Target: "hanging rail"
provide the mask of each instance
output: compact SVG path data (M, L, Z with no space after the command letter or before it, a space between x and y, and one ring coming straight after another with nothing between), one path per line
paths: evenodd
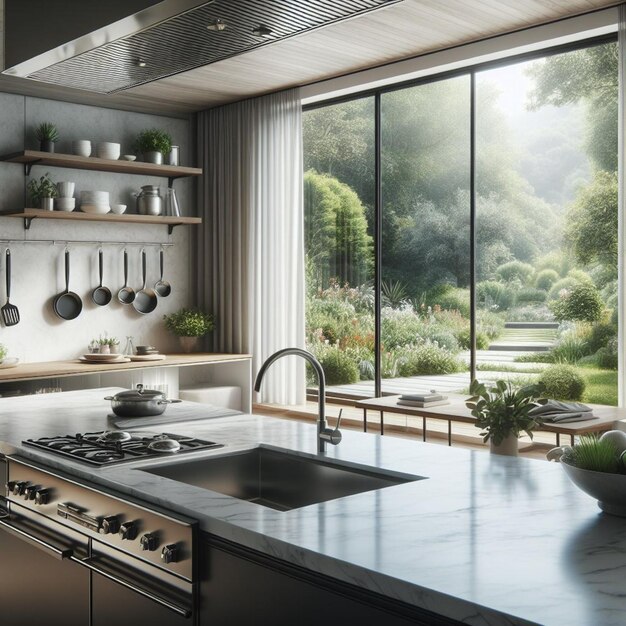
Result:
M31 243L57 245L94 245L105 246L109 245L116 246L143 246L171 247L175 245L173 242L145 242L135 241L125 242L113 241L91 240L62 240L40 239L0 239L0 244L22 244Z

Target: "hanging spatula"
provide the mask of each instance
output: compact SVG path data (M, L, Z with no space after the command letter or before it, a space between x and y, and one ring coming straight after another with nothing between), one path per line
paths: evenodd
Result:
M18 324L20 320L19 309L14 305L10 304L11 276L11 254L8 248L6 250L6 264L5 268L6 274L6 290L7 300L5 305L0 308L5 326L12 326Z

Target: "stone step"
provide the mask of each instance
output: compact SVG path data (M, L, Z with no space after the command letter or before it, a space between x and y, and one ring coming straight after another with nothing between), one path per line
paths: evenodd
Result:
M557 330L559 327L559 323L555 322L505 322L505 328L528 329L552 329Z

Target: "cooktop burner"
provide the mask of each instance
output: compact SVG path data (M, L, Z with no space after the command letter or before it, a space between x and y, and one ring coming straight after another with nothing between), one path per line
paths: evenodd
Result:
M167 433L154 433L126 431L100 431L89 433L24 440L24 444L42 449L46 451L96 466L104 466L141 459L223 447L223 444Z

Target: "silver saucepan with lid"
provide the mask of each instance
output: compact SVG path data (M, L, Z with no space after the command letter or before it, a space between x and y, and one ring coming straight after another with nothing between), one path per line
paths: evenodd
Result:
M103 399L111 401L111 406L113 411L116 416L125 418L154 416L163 414L166 409L168 404L178 403L182 400L168 400L163 392L155 390L144 389L143 384L138 384L136 389L128 390L120 392L112 396L108 396Z

